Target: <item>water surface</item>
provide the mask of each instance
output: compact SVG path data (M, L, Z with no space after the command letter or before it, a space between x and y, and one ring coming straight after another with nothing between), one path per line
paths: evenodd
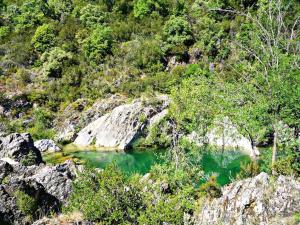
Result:
M112 152L90 151L78 151L71 153L71 157L77 158L84 161L87 165L98 168L105 168L109 164L113 162L123 171L128 174L138 173L143 174L147 173L150 169L151 165L155 163L162 163L162 158L160 157L163 151L139 151L135 150L129 153ZM241 163L246 163L250 161L250 157L238 151L226 151L223 153L219 151L206 151L201 153L200 161L199 163L202 169L207 177L212 174L217 175L217 180L219 184L223 185L229 183L231 179L235 177L240 170Z

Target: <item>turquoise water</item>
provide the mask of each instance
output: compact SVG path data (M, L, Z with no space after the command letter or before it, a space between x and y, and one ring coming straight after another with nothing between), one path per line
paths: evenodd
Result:
M151 165L155 163L162 163L162 160L160 156L163 152L151 151L133 151L129 153L108 152L90 151L79 151L71 154L72 156L84 161L90 166L98 168L105 168L109 164L113 162L123 171L128 174L137 173L143 174L147 173L150 169ZM222 185L229 183L231 178L235 177L240 170L240 164L242 163L249 162L250 160L249 156L245 155L238 151L227 151L223 154L217 151L207 151L202 153L201 152L200 163L202 170L206 173L204 174L208 176L212 174L216 174L218 183Z

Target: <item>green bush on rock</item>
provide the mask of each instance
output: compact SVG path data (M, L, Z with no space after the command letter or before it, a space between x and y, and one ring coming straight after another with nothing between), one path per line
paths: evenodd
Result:
M34 214L37 208L37 203L35 199L24 192L22 191L18 191L16 192L17 204L18 208L26 215L30 216Z

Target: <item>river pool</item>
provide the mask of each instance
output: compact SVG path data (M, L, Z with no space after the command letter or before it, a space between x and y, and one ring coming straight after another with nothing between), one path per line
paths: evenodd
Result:
M121 170L128 174L138 173L143 174L147 173L150 169L151 165L155 163L162 163L162 159L161 155L163 151L155 151L151 150L145 151L134 150L128 153L115 152L91 151L79 150L69 152L61 153L61 157L70 158L74 158L92 167L101 168L105 168L109 164L114 162ZM240 170L241 163L246 163L250 161L250 157L239 151L233 150L234 151L227 150L223 153L220 151L205 151L200 154L201 155L199 164L207 176L213 173L217 174L217 182L222 185L229 183L231 178L234 178ZM47 156L46 161L50 159L51 157ZM57 160L53 160L56 157L52 157L52 161L54 162Z

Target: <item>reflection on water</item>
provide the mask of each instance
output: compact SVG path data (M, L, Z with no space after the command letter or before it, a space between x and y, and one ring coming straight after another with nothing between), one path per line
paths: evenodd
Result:
M73 153L72 152L72 156L85 161L89 166L100 168L105 168L109 164L113 162L116 163L121 170L128 174L137 173L143 174L147 173L150 169L151 165L155 163L161 163L162 161L161 157L159 157L163 151L159 152L155 151L133 151L129 153L111 152L87 151L78 151ZM238 151L226 151L222 154L221 152L217 151L206 151L201 153L200 162L202 169L205 173L208 176L214 173L218 176L217 178L218 182L222 185L229 183L231 178L235 177L240 170L240 164L243 162L249 162L249 157L245 155Z

